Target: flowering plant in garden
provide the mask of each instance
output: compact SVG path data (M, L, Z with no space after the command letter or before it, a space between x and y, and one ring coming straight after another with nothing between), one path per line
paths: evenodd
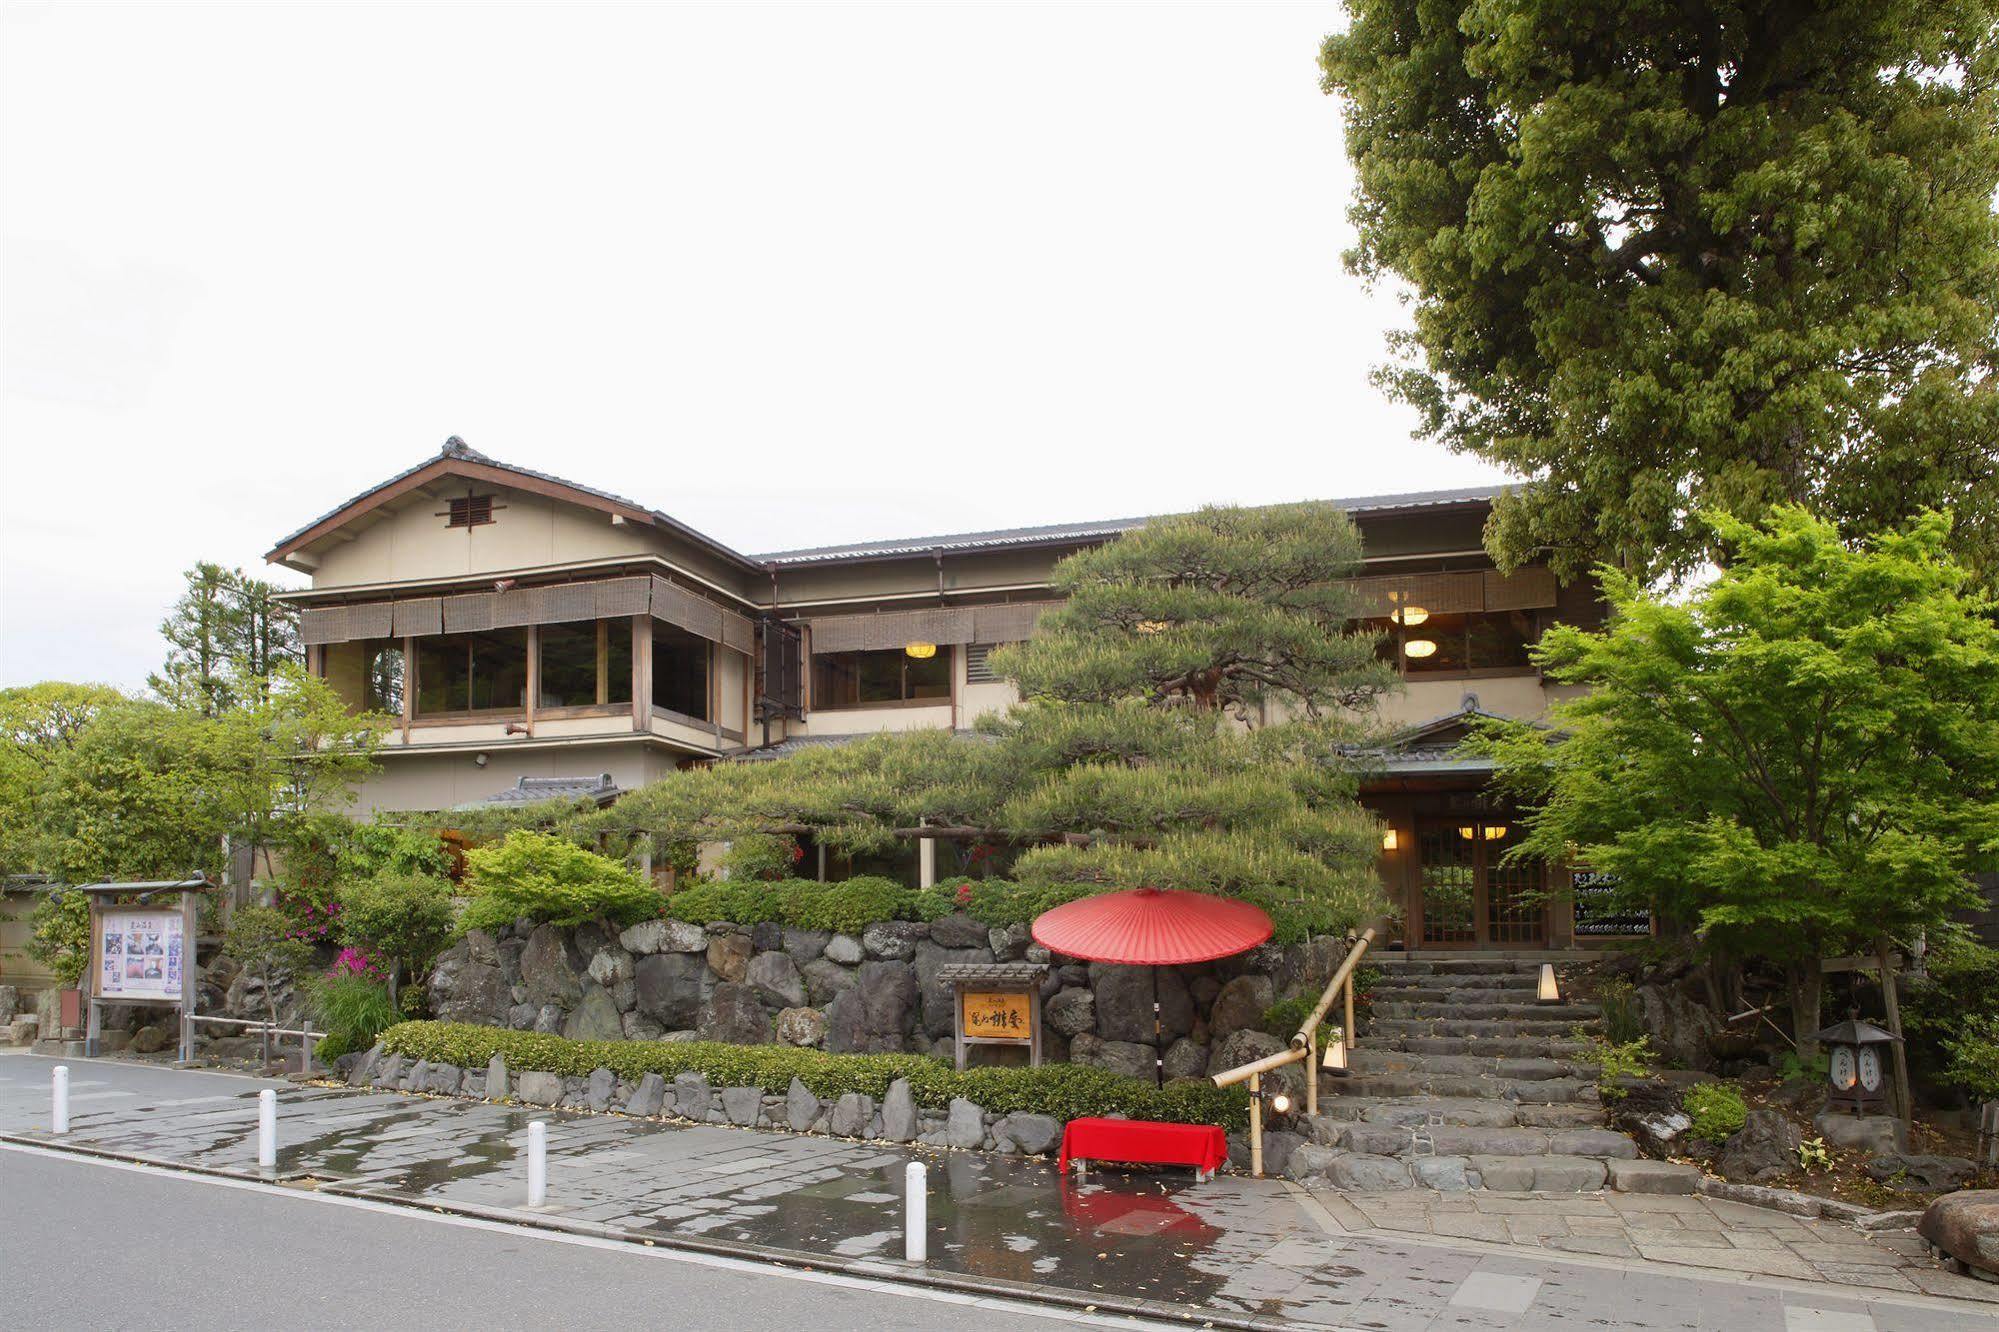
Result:
M305 943L317 945L334 943L337 937L341 905L329 887L291 887L280 889L276 896L276 908L291 922L290 937Z
M331 979L342 979L356 977L378 982L383 979L383 974L376 960L367 952L360 948L349 946L341 950L326 974Z

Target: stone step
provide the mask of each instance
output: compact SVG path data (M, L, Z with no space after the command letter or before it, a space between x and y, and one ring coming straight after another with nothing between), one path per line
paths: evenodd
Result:
M1544 1005L1529 1003L1484 1002L1421 1004L1377 1000L1373 1006L1373 1015L1379 1019L1408 1018L1429 1018L1458 1020L1527 1021L1546 1023L1568 1022L1576 1023L1599 1018L1601 1011L1598 1005L1591 1003L1567 1003Z
M1449 975L1518 975L1539 976L1540 962L1503 958L1447 958L1414 960L1386 954L1375 954L1364 959L1364 964L1373 966L1388 974Z
M1526 1104L1497 1099L1436 1097L1374 1098L1363 1096L1326 1096L1321 1098L1319 1119L1325 1123L1314 1133L1322 1141L1337 1139L1336 1125L1355 1122L1409 1126L1446 1125L1496 1128L1521 1127L1557 1129L1601 1127L1600 1107L1586 1103Z
M1432 989L1446 991L1487 988L1531 992L1538 988L1538 976L1533 974L1484 973L1440 974L1395 971L1383 973L1375 982L1372 988L1377 991L1412 989Z
M1594 1023L1572 1021L1418 1016L1414 1017L1390 1016L1377 1013L1367 1022L1360 1039L1403 1037L1491 1039L1559 1038L1573 1040L1573 1031L1579 1024L1589 1029Z
M1416 1004L1440 1007L1453 1007L1464 1004L1534 1004L1534 988L1530 986L1514 988L1463 987L1453 988L1404 986L1398 987L1381 987L1371 991L1375 1004Z
M1636 1144L1623 1134L1600 1127L1554 1128L1378 1124L1363 1121L1341 1128L1335 1144L1343 1150L1408 1158L1424 1156L1587 1156L1599 1158L1637 1159L1639 1153Z
M1491 1076L1528 1080L1594 1076L1594 1070L1572 1062L1538 1057L1491 1057L1469 1054L1437 1055L1413 1053L1360 1046L1351 1053L1350 1066L1356 1074L1429 1074Z
M1588 1192L1602 1190L1610 1177L1605 1160L1577 1155L1521 1155L1493 1154L1469 1156L1468 1167L1477 1172L1481 1188L1512 1192Z
M1435 1055L1473 1054L1493 1057L1572 1058L1588 1052L1591 1048L1588 1042L1547 1037L1496 1037L1492 1038L1400 1036L1378 1037L1371 1031L1366 1031L1360 1048L1399 1051L1412 1054Z
M1425 1096L1479 1098L1543 1104L1599 1103L1599 1094L1595 1082L1568 1078L1520 1079L1475 1075L1411 1073L1354 1073L1344 1077L1326 1077L1321 1082L1322 1096L1358 1096L1378 1098L1401 1098Z

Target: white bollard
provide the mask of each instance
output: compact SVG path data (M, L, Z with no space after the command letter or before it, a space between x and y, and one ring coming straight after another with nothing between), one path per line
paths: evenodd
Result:
M927 1168L921 1162L911 1162L906 1166L905 1235L905 1259L911 1262L923 1262L927 1260Z
M277 1145L276 1099L274 1090L265 1089L259 1092L258 1123L258 1164L261 1171L274 1172L276 1167Z
M54 1135L68 1134L70 1127L69 1100L69 1069L65 1066L58 1066L53 1070L52 1085L52 1127Z
M546 1152L547 1134L547 1125L545 1121L531 1121L528 1127L528 1207L541 1207L545 1204L547 1176Z

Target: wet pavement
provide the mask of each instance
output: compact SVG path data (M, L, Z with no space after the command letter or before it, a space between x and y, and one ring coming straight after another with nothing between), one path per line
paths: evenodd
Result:
M1377 1329L1551 1327L1928 1329L1999 1328L1994 1306L1911 1293L1864 1290L1728 1269L1702 1274L1678 1265L1502 1247L1435 1231L1403 1234L1277 1181L1225 1176L1197 1185L1190 1172L1094 1173L1081 1185L1061 1179L1050 1163L748 1130L517 1108L498 1104L135 1068L108 1061L72 1061L73 1130L63 1145L254 1177L256 1090L280 1087L279 1177L317 1181L321 1189L673 1244L693 1244L879 1274L909 1274L901 1258L903 1168L914 1159L929 1166L929 1276L1028 1296L1036 1293L1179 1321ZM47 1143L49 1059L0 1056L0 1134ZM530 1119L549 1121L549 1206L526 1210L524 1148ZM1518 1198L1517 1217L1547 1203L1588 1201Z

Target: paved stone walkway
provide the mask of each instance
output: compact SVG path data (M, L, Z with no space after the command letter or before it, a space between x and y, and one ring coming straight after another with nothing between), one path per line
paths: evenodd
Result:
M620 1238L696 1244L853 1271L909 1275L901 1255L901 1175L911 1159L930 1165L930 1277L972 1281L996 1293L1058 1296L1178 1322L1216 1320L1230 1325L1385 1329L1603 1327L1879 1332L1956 1327L1999 1332L1998 1289L1948 1276L1881 1240L1727 1204L1681 1199L1314 1195L1284 1182L1227 1176L1196 1186L1188 1174L1094 1174L1083 1187L1063 1180L1045 1163L709 1126L689 1126L340 1088L282 1087L278 1174L332 1191L569 1227ZM254 1173L256 1081L71 1060L76 1117L65 1145L238 1174ZM0 1134L48 1144L48 1058L0 1055ZM525 1210L524 1142L531 1117L551 1121L549 1207ZM1574 1252L1540 1240L1621 1241L1638 1254ZM1834 1281L1877 1270L1889 1279L1855 1286Z

